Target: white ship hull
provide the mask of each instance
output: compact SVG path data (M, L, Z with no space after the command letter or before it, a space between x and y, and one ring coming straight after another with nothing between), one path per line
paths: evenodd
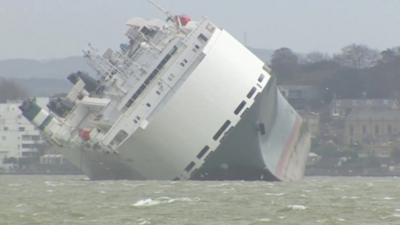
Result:
M277 89L272 79L271 84L259 95L251 108L244 112L242 120L221 139L221 145L204 159L200 168L190 174L190 179L209 180L267 180L271 181L278 180L298 180L303 177L306 160L310 146L310 136L300 117L280 94ZM172 179L177 177L172 173L161 176L159 171L167 166L157 167L164 161L147 160L152 167L148 169L150 173L156 174L156 176L151 176L140 173L134 159L136 154L131 149L145 149L137 145L133 141L126 145L126 148L119 151L129 153L118 155L109 153L107 154L91 151L82 150L81 146L77 146L70 149L61 148L57 150L63 154L92 179L133 179L137 180L150 179ZM258 127L261 122L267 127L264 136ZM188 163L177 156L175 163ZM163 145L158 148L168 151L168 145Z
M185 71L177 83L172 83L173 78L182 68L178 70L173 66L168 66L169 70L162 67L173 55L168 56L158 67L157 71L166 70L165 74L171 74L168 81L160 79L158 95L162 95L163 90L162 81L171 88L162 101L152 108L154 104L150 104L150 100L156 101L160 97L150 98L152 93L146 94L146 85L133 99L127 107L133 103L137 104L128 109L113 125L102 139L95 143L84 135L70 135L64 127L74 123L81 128L92 124L78 116L89 112L90 108L81 107L65 122L55 122L45 113L39 113L30 119L35 122L51 137L60 152L92 179L251 179L274 180L295 180L303 177L305 161L309 147L309 136L305 129L299 116L280 94L264 63L224 30L217 29L206 21L199 27L210 33L209 39L200 33L198 40L206 42L200 53L192 53L199 49L197 35L193 39L195 48L184 57L176 60L175 65L181 65ZM185 45L192 45L191 38L198 31L194 31L186 39ZM95 99L91 102L90 107L101 105L104 101ZM145 118L135 115L129 111L146 114ZM77 128L73 126L70 131L76 133ZM142 100L141 96L150 96L147 100ZM154 87L149 83L147 89ZM79 136L85 140L79 140Z

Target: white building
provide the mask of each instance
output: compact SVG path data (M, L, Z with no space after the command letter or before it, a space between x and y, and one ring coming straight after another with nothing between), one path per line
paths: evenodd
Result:
M40 131L36 128L27 120L23 117L21 112L18 107L22 102L8 102L6 103L0 103L0 168L6 169L7 164L12 164L12 162L20 158L28 158L37 156L40 145L44 143L44 141L40 135ZM38 98L37 103L45 108L49 98Z

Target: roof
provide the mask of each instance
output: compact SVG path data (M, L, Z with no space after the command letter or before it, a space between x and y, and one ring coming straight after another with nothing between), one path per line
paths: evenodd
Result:
M397 100L393 99L339 99L332 101L332 106L336 107L355 108L380 108L393 109L397 109L399 108L399 104Z
M348 116L347 116L346 120L400 120L400 110L384 109L373 109L369 110L352 110Z

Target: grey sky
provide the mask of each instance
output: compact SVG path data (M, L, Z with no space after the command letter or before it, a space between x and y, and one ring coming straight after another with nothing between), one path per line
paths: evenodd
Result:
M158 0L159 3L175 12L188 14L195 18L206 16L241 40L246 32L249 46L271 49L287 46L298 52L307 52L317 50L327 52L335 52L345 45L352 43L359 43L366 44L374 48L382 49L400 45L400 31L398 27L400 23L400 1L394 0L246 0ZM34 58L41 59L79 55L89 42L101 49L118 46L120 42L124 41L125 21L131 17L141 16L147 18L163 16L144 0L0 0L0 59L11 58Z

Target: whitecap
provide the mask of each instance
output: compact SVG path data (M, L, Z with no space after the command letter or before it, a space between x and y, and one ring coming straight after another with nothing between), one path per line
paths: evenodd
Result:
M189 202L193 200L191 199L186 197L176 198L165 197L161 197L156 200L160 201L162 203L167 203L182 202Z
M337 187L333 188L334 191L344 191L344 189Z
M259 221L257 222L271 222L271 219L269 218L261 218L257 220Z
M391 216L398 218L400 218L400 214L394 214Z
M286 194L284 193L265 193L265 195L270 196L279 196L277 197L282 196L283 196Z
M303 205L288 205L288 208L294 210L303 210L307 209L307 207Z
M44 182L47 186L52 187L63 186L64 184L65 183L61 183L49 181L46 181Z
M146 207L158 205L160 204L160 202L156 200L150 199L152 198L146 198L148 199L144 199L140 200L133 204L133 206L138 207Z
M161 203L172 203L176 201L175 199L168 197L160 197L156 200L159 201Z
M177 198L164 197L160 197L156 199L153 199L149 198L140 200L133 204L133 206L138 207L146 207L158 205L163 204L167 204L177 202L189 202L194 201L190 198L185 197ZM197 201L200 199L194 199Z
M26 204L22 203L20 204L18 204L14 207L16 208L20 208L26 206Z
M355 200L361 198L357 196L343 196L340 198L345 199L350 199Z
M395 198L391 197L387 197L389 196L382 198L385 200L393 200Z
M140 187L146 185L144 184L130 183L122 183L123 186L126 186L131 188L135 188Z
M337 221L341 222L345 222L346 220L342 218L338 218Z
M150 221L143 218L141 218L137 220L139 225L144 225L151 224L151 222Z

